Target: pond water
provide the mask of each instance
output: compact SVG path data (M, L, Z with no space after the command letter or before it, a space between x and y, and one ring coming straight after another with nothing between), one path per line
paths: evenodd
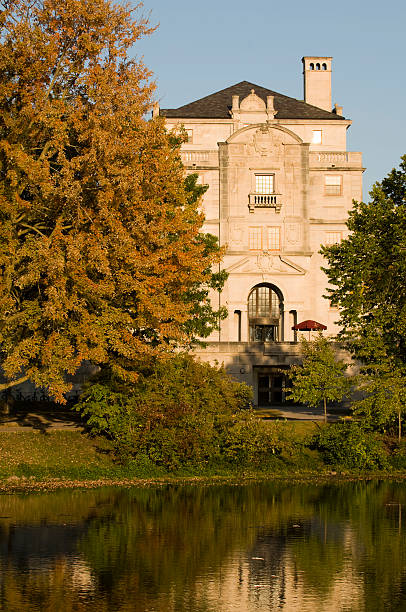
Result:
M320 484L258 483L241 486L224 485L188 486L169 485L147 488L114 488L85 491L69 490L40 494L0 496L0 611L99 612L245 612L279 610L290 611L406 611L406 485L402 483L370 481L339 484Z

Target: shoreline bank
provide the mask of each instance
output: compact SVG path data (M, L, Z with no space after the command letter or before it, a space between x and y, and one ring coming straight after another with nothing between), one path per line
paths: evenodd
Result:
M337 483L381 480L402 482L406 480L406 472L366 472L362 473L338 472L331 471L324 474L314 473L297 474L293 472L289 474L251 474L239 476L171 476L152 478L118 478L80 479L46 478L40 479L33 477L13 476L0 480L0 494L15 493L25 493L48 492L60 489L91 489L109 487L156 487L169 485L180 486L198 485L203 486L228 485L233 486L242 486L258 482L284 481L291 484L312 484L319 485Z

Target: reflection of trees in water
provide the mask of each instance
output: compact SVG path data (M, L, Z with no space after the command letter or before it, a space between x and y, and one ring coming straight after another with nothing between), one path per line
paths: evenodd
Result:
M221 583L223 595L235 589L235 597L244 594L252 601L258 585L268 585L270 600L283 604L293 591L306 593L316 601L327 601L337 587L337 582L350 572L363 594L365 610L401 610L395 604L406 597L406 543L399 509L406 499L404 486L388 483L370 482L339 485L292 485L281 483L262 483L244 486L166 486L159 488L104 490L81 492L62 491L47 495L5 496L0 504L0 515L14 517L0 519L1 590L0 610L57 610L61 612L119 610L147 610L152 608L156 611L191 610L198 612L213 610L213 599Z

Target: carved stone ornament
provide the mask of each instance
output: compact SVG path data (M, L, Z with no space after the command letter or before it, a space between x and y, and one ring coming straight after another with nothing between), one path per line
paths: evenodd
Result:
M244 230L243 226L233 223L230 227L229 236L229 240L230 244L236 246L240 246L243 244L244 238Z
M274 159L279 159L281 155L281 144L278 139L275 138L274 130L270 129L267 125L263 125L256 131L253 137L253 145L256 152L262 156L270 156Z
M257 265L259 269L263 272L281 271L283 266L282 262L280 260L279 256L275 256L275 255L268 251L264 251L257 256Z
M299 242L300 238L300 228L299 224L295 223L288 223L286 226L286 240L291 244L295 244Z

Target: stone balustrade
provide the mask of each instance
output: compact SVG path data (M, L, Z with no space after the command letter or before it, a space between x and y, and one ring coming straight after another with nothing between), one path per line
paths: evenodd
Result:
M311 151L309 155L309 162L310 166L325 166L332 167L330 166L345 167L362 167L362 154L357 152L337 151Z
M271 194L249 193L249 206L250 212L254 212L255 208L275 208L276 212L280 212L282 204L282 198L281 194Z
M181 155L182 163L186 166L198 166L202 165L207 166L218 166L218 155L217 151L203 150L182 150Z

